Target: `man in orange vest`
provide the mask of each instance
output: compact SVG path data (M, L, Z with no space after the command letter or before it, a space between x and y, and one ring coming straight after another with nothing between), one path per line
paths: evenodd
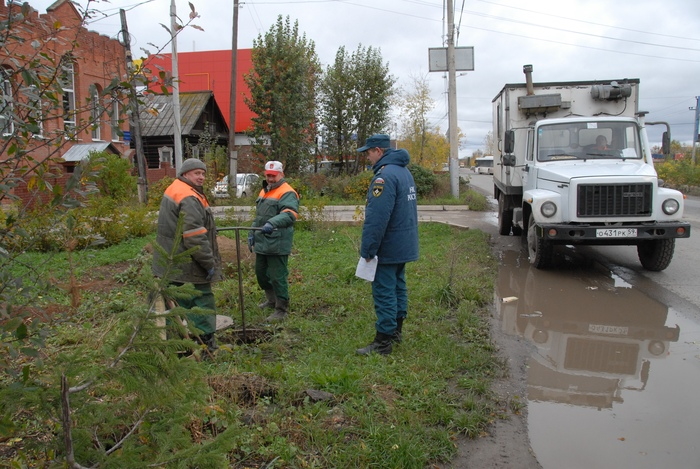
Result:
M265 293L267 300L258 306L262 308L274 308L274 313L267 317L266 321L273 322L283 320L288 314L289 302L288 279L288 257L291 252L294 230L293 226L298 217L299 205L299 197L296 191L285 181L282 162L276 161L267 161L264 168L265 181L256 201L256 217L252 226L263 228L260 230L250 231L248 237L249 249L256 254L255 271L258 283Z
M155 250L152 270L155 275L162 278L167 276L169 281L176 285L193 284L198 293L188 298L177 298L178 305L186 309L197 307L215 310L215 301L211 285L222 278L220 257L216 236L216 227L214 217L203 189L207 167L200 159L190 158L183 162L178 173L178 177L164 192L159 211L156 241L167 254L177 255L193 248L187 261L173 265L168 265L168 260L163 258L159 250ZM197 340L206 346L210 352L217 348L214 336L216 329L216 315L187 313L187 320L200 331ZM177 229L180 218L182 218L181 234ZM173 251L177 242L176 252Z

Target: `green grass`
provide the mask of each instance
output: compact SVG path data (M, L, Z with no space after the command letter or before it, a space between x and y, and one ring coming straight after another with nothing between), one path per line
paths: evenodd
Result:
M374 316L370 284L354 276L361 233L359 226L323 224L313 231L297 230L290 263L291 314L281 327L270 329L262 321L267 313L256 308L263 295L254 281L252 256L242 257L241 273L247 329L268 329L272 334L268 340L240 344L241 310L238 298L238 269L234 264L226 266L227 280L215 285L218 313L233 317L236 329L219 333L220 348L213 360L195 364L206 374L206 405L190 403L196 409L185 429L198 428L196 447L224 446L228 467L343 468L425 468L432 463L449 461L455 452L453 438L458 434L477 437L493 419L506 416L511 410L490 391L492 380L504 376L505 368L490 340L488 318L496 268L486 235L478 230L462 230L442 224L420 225L421 260L408 264L409 314L404 326L404 341L388 356L359 356L354 351L370 342L374 335ZM71 347L90 339L96 351L128 302L145 302L146 291L139 291L133 275L117 285L107 294L85 293L81 308L59 321L44 353L45 374L69 366L66 362L54 361L72 356ZM148 269L140 249L152 239L146 238L99 251L86 252L74 257L78 271L85 272L130 259L134 262L125 270ZM60 448L61 436L27 420L19 436L29 452L31 439L47 439L35 446ZM58 255L49 264L58 278L66 274L65 260ZM309 389L328 393L328 400L316 401L309 396ZM27 261L40 263L44 255L32 254ZM115 274L125 276L123 265Z

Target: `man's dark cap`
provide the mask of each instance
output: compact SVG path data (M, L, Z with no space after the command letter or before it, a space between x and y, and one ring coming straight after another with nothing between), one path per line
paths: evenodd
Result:
M371 148L379 148L386 149L390 147L390 139L389 135L385 134L375 134L370 137L366 140L365 145L357 149L358 152L368 151Z

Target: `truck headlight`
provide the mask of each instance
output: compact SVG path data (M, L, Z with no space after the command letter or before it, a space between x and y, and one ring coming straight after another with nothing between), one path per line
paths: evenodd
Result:
M664 353L666 349L666 347L664 343L660 341L651 341L648 346L648 349L651 354L655 356L658 356Z
M556 205L552 202L550 201L546 201L548 202L544 202L540 208L541 213L544 217L549 218L555 215L557 211L557 209Z
M672 215L679 211L680 205L678 201L674 199L666 199L663 203L662 205L662 209L664 213L668 215Z

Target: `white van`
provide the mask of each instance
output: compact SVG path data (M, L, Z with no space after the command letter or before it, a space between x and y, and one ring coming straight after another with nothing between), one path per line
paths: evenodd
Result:
M493 156L483 156L485 157L476 158L475 163L474 170L476 174L486 174L493 175Z

